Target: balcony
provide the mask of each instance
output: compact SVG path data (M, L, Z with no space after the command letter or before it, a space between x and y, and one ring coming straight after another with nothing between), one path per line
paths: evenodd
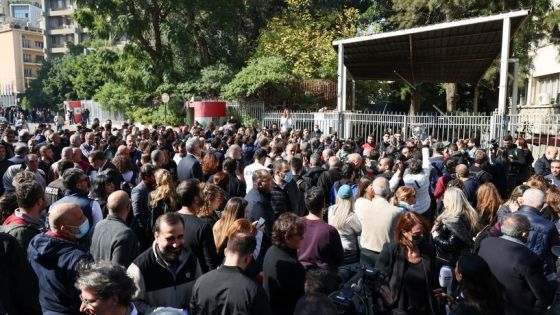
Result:
M66 53L68 49L67 48L65 45L59 46L57 46L53 45L50 50L50 53L53 54L62 54Z
M45 35L61 35L72 34L76 32L76 28L72 25L64 25L60 26L55 27L57 28L52 28L48 30L45 31Z
M75 11L73 7L71 6L67 6L69 7L55 8L47 9L44 15L47 17L61 16L65 16L72 15L74 12Z

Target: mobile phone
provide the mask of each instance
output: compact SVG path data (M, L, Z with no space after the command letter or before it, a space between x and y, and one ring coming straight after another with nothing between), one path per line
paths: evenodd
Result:
M260 218L257 223L257 226L261 226L265 223L265 219L261 217Z

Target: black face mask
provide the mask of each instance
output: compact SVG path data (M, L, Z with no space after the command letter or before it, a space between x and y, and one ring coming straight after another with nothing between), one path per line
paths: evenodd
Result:
M424 235L413 235L412 238L412 242L415 247L417 247L421 244L423 243L424 239Z

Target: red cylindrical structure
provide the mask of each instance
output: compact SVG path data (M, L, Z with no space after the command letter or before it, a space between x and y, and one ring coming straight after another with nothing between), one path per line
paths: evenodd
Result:
M199 122L203 127L206 127L208 123L212 121L218 125L222 124L226 118L226 102L220 101L196 101L188 103L190 108L194 107L194 112L195 120Z

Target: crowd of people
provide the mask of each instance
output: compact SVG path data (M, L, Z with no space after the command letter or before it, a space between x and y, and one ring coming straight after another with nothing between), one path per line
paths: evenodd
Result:
M383 281L369 290L377 296L370 304L377 314L524 314L542 314L549 311L555 297L560 207L560 164L557 147L550 147L536 162L524 138L505 137L487 149L480 148L478 138L437 140L430 137L405 139L399 130L387 130L381 142L376 143L373 136L341 140L337 134L326 135L316 126L311 130L297 130L288 110L280 123L262 128L243 127L233 118L223 125L167 127L156 125L140 129L130 120L119 128L94 118L91 125L81 122L75 132L53 130L49 124L40 124L35 131L11 129L7 122L0 123L0 224L0 314L341 314L339 289L352 280L357 270L377 271Z

